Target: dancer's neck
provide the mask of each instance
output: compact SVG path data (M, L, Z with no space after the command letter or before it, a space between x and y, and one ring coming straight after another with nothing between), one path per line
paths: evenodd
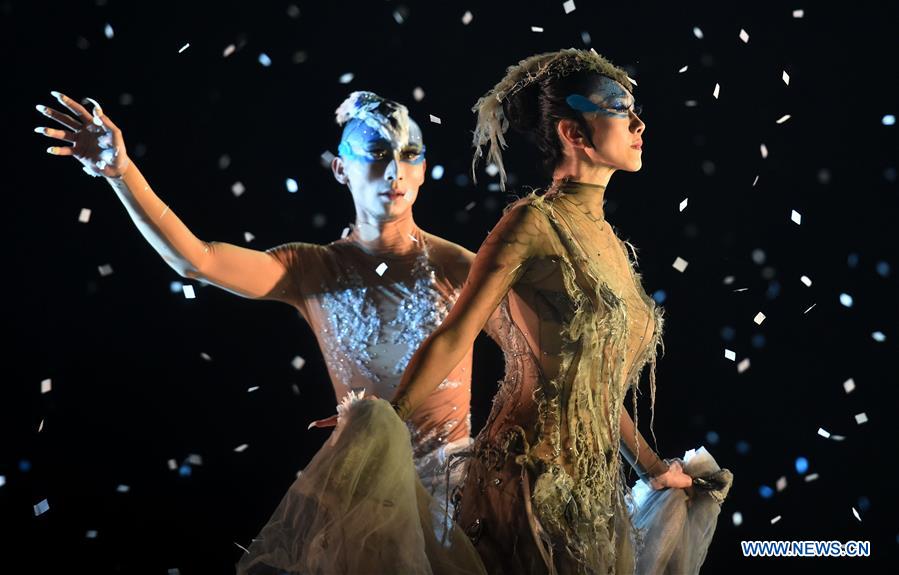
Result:
M554 183L567 182L581 184L577 189L578 200L593 214L600 217L604 213L603 206L606 189L614 170L605 166L586 165L582 162L572 162L561 165L554 171L553 176Z
M411 211L393 220L385 221L372 218L357 217L351 239L366 251L373 254L402 256L422 250L421 239L422 232L415 223Z

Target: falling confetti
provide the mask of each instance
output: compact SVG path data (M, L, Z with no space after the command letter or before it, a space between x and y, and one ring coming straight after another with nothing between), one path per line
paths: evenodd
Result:
M676 270L682 273L684 272L688 265L688 262L680 257L677 257L675 261L672 265Z
M855 381L851 378L850 378L843 383L843 387L846 394L848 394L855 390L856 386Z
M236 48L235 44L229 44L223 51L223 57L226 58L233 54L236 50Z
M802 9L795 9L797 10L793 10L792 14L793 18L800 19L804 17L804 10Z
M811 482L816 480L820 477L818 473L813 473L806 476L805 479L806 482Z
M255 238L255 237L252 233L248 232L244 232L244 239L246 243L248 243L252 242Z
M840 302L844 307L851 308L853 305L853 299L850 295L845 293L841 293L839 298Z
M887 114L883 116L881 121L884 126L891 126L895 125L895 116L892 114Z
M235 197L241 196L246 190L246 189L243 183L238 181L231 186L231 190Z
M195 299L195 294L194 289L192 285L184 285L182 289L183 289L183 292L186 299Z
M189 48L190 44L191 43L187 43L179 49L178 53L180 54L182 53Z
M586 31L582 31L581 36L582 42L586 45L590 45L592 40L590 34Z
M761 325L766 318L766 316L761 312L759 312L754 318L754 322L759 325Z
M735 361L736 357L736 355L734 351L727 349L725 349L724 355L726 359L730 360L731 361Z
M91 214L91 210L87 208L82 208L79 214L78 221L82 223L88 223L90 219Z
M737 511L732 514L732 521L734 526L739 526L741 525L743 521L743 517L741 513L742 512Z
M441 120L440 118L433 115L429 115L430 119L431 122L439 125L440 123L441 125Z
M113 272L112 266L110 264L106 264L98 267L98 270L102 278L111 275Z
M772 525L778 522L782 517L783 516L779 515L773 518L772 518L770 522Z
M172 459L167 460L167 466L170 470L175 471L178 467L176 460L172 458Z
M749 358L745 358L737 365L738 373L742 374L750 368L750 362Z
M98 534L98 530L88 530L85 535L86 538L91 539L96 539Z
M119 484L115 490L119 493L126 493L130 491L130 487L127 485L123 484Z
M757 174L754 180L753 179L752 187L755 187L758 182L759 178L759 177Z
M858 521L861 522L861 519L859 514L855 507L852 507L851 509L853 514Z
M354 74L350 72L347 72L340 76L339 81L340 84L348 84L353 80L354 76Z
M6 478L4 475L0 475L0 487L4 486L6 483Z
M683 73L687 71L688 69L688 65L686 65L679 69L678 73Z
M351 231L350 227L345 227L342 232L341 235L341 239L345 239L350 233Z
M377 266L377 267L375 271L379 276L383 276L383 275L388 268L387 264L383 262Z
M831 434L829 432L824 429L819 427L819 428L817 432L818 435L824 438L830 438Z
M463 24L467 26L467 25L471 23L473 19L473 15L470 11L466 11L463 15L461 20Z
M42 430L44 426L44 419L41 419L40 423L39 424L37 432L38 430L39 434Z
M686 198L680 202L679 207L679 211L682 212L684 211L688 204L688 198Z
M787 114L780 118L775 122L778 124L782 124L789 120L791 117L791 115Z
M114 31L112 26L110 25L112 24L107 23L104 28L104 34L107 39L113 39L114 35Z
M532 26L531 29L531 31L536 33L540 33L544 32L544 29L542 27Z
M261 387L257 386L252 386L247 389L247 392L250 393L255 391L259 389Z
M782 79L786 85L789 85L790 79L790 78L789 74L785 71L783 71L782 74Z
M803 275L800 279L802 283L808 287L811 287L812 283L812 280L807 276Z
M704 35L702 31L699 27L693 27L693 32L694 36L698 39L702 39Z
M739 35L740 39L745 43L748 43L749 39L749 34L743 29L741 29Z
M212 361L212 357L208 354L204 352L201 352L201 358L208 362L211 361Z
M791 220L798 225L801 225L801 214L795 210L791 210Z
M768 156L768 151L767 147L763 142L760 146L760 152L763 159L766 159Z
M51 391L52 386L52 382L51 379L45 379L41 381L41 394L45 394Z
M856 414L855 417L856 423L859 425L866 423L868 420L867 416L865 412L861 412L863 413Z
M444 167L441 165L435 165L431 171L431 178L435 180L439 180L443 177L444 173Z
M270 57L265 53L260 53L258 57L258 61L263 67L267 67L271 66L272 62Z
M420 87L415 87L413 91L413 98L417 101L421 101L425 98L425 94L424 90Z
M475 207L476 206L476 202L472 201L466 205L464 209L467 211L469 211Z
M286 188L289 193L296 193L298 190L298 185L297 181L292 178L286 178Z
M812 304L812 306L811 306L805 310L804 314L806 314L813 309L816 305L817 304Z
M563 3L563 7L565 14L568 14L572 12L576 9L574 0L568 0Z
M720 84L716 83L713 93L713 97L716 99L720 98L719 97L720 89Z
M883 342L886 340L886 336L883 332L879 331L876 331L871 334L873 339L878 342Z
M291 362L292 367L296 370L301 370L304 366L306 362L304 358L300 356L295 356Z
M242 444L234 448L234 452L240 453L244 451L248 448L248 444Z
M488 175L492 177L495 177L499 172L499 168L496 164L492 163L490 163L486 166L485 170Z
M39 516L49 510L49 504L47 499L44 499L37 504L33 506L34 515Z
M781 476L777 481L776 484L776 490L779 492L783 491L787 486L787 480L785 476Z

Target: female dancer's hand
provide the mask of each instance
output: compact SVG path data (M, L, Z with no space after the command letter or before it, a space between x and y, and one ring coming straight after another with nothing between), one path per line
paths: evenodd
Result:
M85 107L68 97L57 92L51 92L61 105L68 109L74 116L38 104L37 110L47 117L61 124L66 129L57 129L42 127L35 128L35 132L59 140L71 143L71 146L54 146L47 149L48 153L60 156L73 156L83 164L84 171L95 177L104 176L114 178L121 178L130 164L126 151L122 132L109 118L104 115L98 103L90 98L85 99L95 106L90 114Z
M651 479L650 484L654 490L659 490L667 488L688 488L692 486L692 478L683 471L682 465L679 460L675 460L670 463L667 471Z

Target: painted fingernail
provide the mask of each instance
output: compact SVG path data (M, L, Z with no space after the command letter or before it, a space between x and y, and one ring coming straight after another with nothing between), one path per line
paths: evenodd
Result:
M98 114L97 110L95 110L95 114L92 119L93 124L94 124L101 127L103 126L103 123L101 118Z
M316 421L312 421L307 427L307 430L311 429L316 426Z
M48 147L46 151L47 153L56 155L56 147Z
M45 113L47 109L46 106L40 105L36 105L36 109L40 112Z
M46 130L46 128L41 127L37 127L33 129L35 133L44 134Z
M60 92L56 91L52 91L50 92L52 96L58 99L61 99L62 95Z

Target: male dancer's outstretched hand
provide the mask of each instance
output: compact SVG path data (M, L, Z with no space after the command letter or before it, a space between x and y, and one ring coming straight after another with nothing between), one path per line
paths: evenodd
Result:
M35 106L39 112L62 125L64 129L41 127L35 128L35 133L73 144L69 146L53 146L47 149L48 153L60 156L73 156L83 164L84 171L95 177L104 176L112 178L121 178L131 163L127 155L121 130L105 115L97 102L89 98L84 99L93 105L93 112L89 113L83 105L56 91L50 93L75 116L41 105Z

